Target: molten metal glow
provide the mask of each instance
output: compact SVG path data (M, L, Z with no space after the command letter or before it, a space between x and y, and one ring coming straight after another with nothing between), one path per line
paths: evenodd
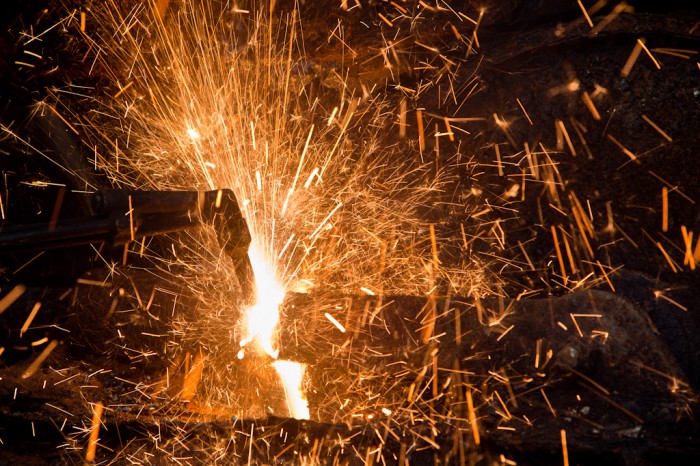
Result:
M282 381L289 411L291 417L298 419L310 419L310 414L307 401L305 397L302 385L305 369L305 365L291 361L277 360L273 364Z
M280 285L270 261L266 260L266 256L259 245L253 243L248 251L255 277L256 291L256 303L245 310L246 325L248 336L240 342L242 348L253 341L266 353L275 360L280 352L276 346L276 328L279 321L279 308L285 296L284 286ZM296 362L277 360L273 364L282 382L290 416L299 419L309 419L310 415L307 402L302 389L302 381L305 369L304 365ZM243 358L243 353L238 354Z
M255 277L256 293L256 303L245 310L246 327L248 335L241 343L242 348L254 340L263 351L276 360L279 350L274 346L276 327L279 320L279 307L284 299L285 291L276 278L273 270L259 246L254 243L249 248L249 256Z

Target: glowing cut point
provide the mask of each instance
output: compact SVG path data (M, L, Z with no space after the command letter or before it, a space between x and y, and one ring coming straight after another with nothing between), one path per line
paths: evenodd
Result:
M240 342L241 348L238 354L239 360L244 357L244 346L255 340L258 347L274 359L277 359L279 351L276 347L276 328L279 321L279 308L284 299L286 291L276 278L271 262L257 244L253 241L248 252L255 279L256 289L256 303L245 310L248 336ZM302 387L302 382L305 370L305 365L291 361L277 360L272 363L280 378L282 383L290 416L297 419L310 419L309 408Z
M186 131L189 137L194 140L200 138L200 134L193 128L188 128Z
M310 419L310 414L307 400L305 399L304 392L302 388L302 382L305 370L305 365L291 361L279 360L272 363L281 378L289 411L291 417L298 419Z
M251 244L248 254L254 274L256 287L256 303L245 310L248 336L239 343L242 347L255 340L261 349L275 360L278 355L278 349L274 347L276 329L279 319L279 307L282 303L285 293L283 288L278 282L272 269L256 244Z

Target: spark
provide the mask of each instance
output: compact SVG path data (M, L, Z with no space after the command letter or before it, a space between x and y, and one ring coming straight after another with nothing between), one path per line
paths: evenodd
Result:
M467 387L465 392L468 410L469 421L472 432L473 438L475 445L480 445L481 441L480 436L476 414L474 407L473 399L471 389Z
M27 379L31 377L38 370L41 365L56 347L58 346L59 342L56 340L52 340L33 362L29 366L22 375L22 379Z
M642 119L647 123L654 129L665 139L669 142L673 142L673 140L671 136L670 136L648 117L646 115L642 115Z
M583 98L584 103L589 110L593 118L597 121L601 120L601 117L589 93L584 91L582 95L582 100Z
M642 50L642 45L645 39L642 38L637 40L633 49L623 67L621 71L621 76L624 78L628 77Z
M669 209L668 200L668 189L665 185L662 188L662 232L668 232L669 219L668 214Z
M569 466L569 457L567 443L566 431L562 428L560 431L561 442L562 448L563 462L564 466Z
M7 294L0 299L0 315L18 299L23 295L26 290L26 286L22 284L18 284L11 289Z
M545 401L552 416L556 418L557 417L556 410L554 409L543 388L540 388L540 392Z
M649 49L647 48L643 39L638 39L638 43L650 58L656 67L657 69L661 69L661 65L653 55Z
M325 314L324 314L327 319L343 333L347 332L346 331L345 327L338 322L338 320L334 318L331 314L326 312Z
M25 320L23 325L19 332L20 339L28 329L35 317L41 306L41 302L36 302L29 313L26 320Z
M526 118L531 126L534 125L528 113L525 109L525 108L519 99L520 98L516 98L516 100Z
M95 459L96 451L99 438L99 433L103 409L104 407L102 402L96 402L93 407L93 415L88 444L86 451L85 460L86 463L92 463Z
M585 18L590 27L591 28L595 27L585 7L581 2L581 0L577 0L578 5L582 11Z
M565 285L568 280L568 277L566 271L562 254L557 235L555 226L552 225L550 229L552 235L556 253L560 268L562 277Z
M609 133L607 135L608 139L614 143L619 149L633 161L638 164L641 164L636 154L635 154L627 148L613 136Z
M668 302L682 310L686 312L688 311L688 308L679 303L666 295L660 290L655 290L654 293L653 293L656 299L662 299Z
M657 247L661 252L663 256L666 260L673 272L676 273L681 269L669 255L661 243L657 241L656 243L655 243Z

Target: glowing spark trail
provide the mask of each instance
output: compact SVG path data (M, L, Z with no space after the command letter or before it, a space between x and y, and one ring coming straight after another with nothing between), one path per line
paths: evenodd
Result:
M328 298L346 293L423 295L447 277L453 293L477 292L483 285L481 268L441 266L426 279L426 264L435 262L437 232L429 240L426 218L454 174L412 155L416 141L391 142L386 130L394 126L396 103L380 90L347 81L316 86L315 70L308 68L298 25L300 13L256 4L245 12L219 1L143 2L127 0L93 5L84 25L69 32L79 35L73 56L84 56L99 80L88 102L79 101L72 83L52 91L46 102L80 131L79 138L90 150L90 164L106 176L104 189L189 190L233 189L254 240L250 252L258 298L252 306L239 308L240 291L230 259L223 254L213 227L172 236L161 250L144 248L141 255L153 259L153 268L187 287L183 294L195 297L196 306L174 317L171 359L206 350L206 361L186 409L203 404L220 405L240 416L262 416L272 410L280 387L268 380L269 358L278 359L279 309L287 291L313 290L316 295ZM352 400L338 416L340 422L369 407L378 413L383 408L396 414L401 396L355 397L375 381L375 373L364 376L360 358L343 389ZM309 409L300 392L305 368L290 362L275 361L274 366L282 380L291 416L308 419ZM320 307L305 315L309 325L328 321ZM313 386L323 400L338 397L329 387ZM123 264L129 265L130 249L125 248ZM403 100L402 115L414 113ZM348 345L343 358L357 357ZM373 312L371 322L382 321L382 315ZM421 149L431 149L421 134ZM338 318L349 326L354 316ZM345 329L337 320L333 329Z

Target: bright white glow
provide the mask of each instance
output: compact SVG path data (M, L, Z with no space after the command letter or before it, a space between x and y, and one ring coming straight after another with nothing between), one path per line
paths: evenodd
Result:
M256 244L251 244L248 255L250 259L255 278L256 294L256 303L245 310L247 331L248 335L241 343L241 348L254 340L263 351L276 360L278 353L278 349L274 347L276 329L279 319L279 307L282 303L285 293L283 288L278 282L273 271L261 250Z
M285 290L279 283L271 266L272 261L268 259L257 244L252 243L248 253L254 274L256 290L256 303L245 310L246 323L248 336L240 342L241 348L237 356L241 360L245 355L243 347L254 341L258 347L274 359L278 357L279 351L276 347L276 328L279 321L279 308L284 299ZM282 382L290 416L299 419L310 419L309 407L302 388L302 382L305 370L305 365L299 363L288 361L279 360L272 363Z
M187 131L186 131L189 137L194 140L200 138L200 134L193 128L188 128Z
M343 333L347 332L343 325L340 324L337 319L336 319L329 313L325 313L325 317Z
M272 363L278 373L282 381L289 411L291 417L298 419L310 419L310 414L307 401L305 398L302 383L306 365L290 361L279 360Z

